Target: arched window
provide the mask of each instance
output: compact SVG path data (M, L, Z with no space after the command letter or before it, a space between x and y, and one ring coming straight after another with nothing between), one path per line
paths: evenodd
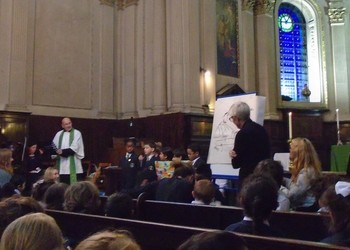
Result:
M325 86L324 81L323 65L322 58L320 36L321 30L316 13L315 7L308 3L308 1L292 0L282 0L279 6L276 14L277 18L279 45L278 55L280 79L280 93L283 101L292 105L295 102L307 102L324 104L326 103L324 91Z

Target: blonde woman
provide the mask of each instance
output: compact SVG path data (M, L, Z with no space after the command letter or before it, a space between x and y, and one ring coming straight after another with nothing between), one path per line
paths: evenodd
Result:
M47 182L52 181L56 183L59 182L59 173L57 168L53 167L48 167L45 171L43 176L44 182Z
M0 149L0 187L9 182L12 176L13 171L12 164L11 164L13 160L12 155L12 151L9 149Z
M61 250L65 249L62 234L60 229L53 218L43 213L33 213L21 217L12 222L5 230L1 238L0 249L1 250Z
M290 169L291 175L291 179L286 183L287 191L287 195L290 200L291 206L293 209L301 211L317 211L317 205L316 198L312 191L312 186L315 181L321 176L321 164L317 154L313 145L307 138L294 138L290 144L290 159L291 165Z

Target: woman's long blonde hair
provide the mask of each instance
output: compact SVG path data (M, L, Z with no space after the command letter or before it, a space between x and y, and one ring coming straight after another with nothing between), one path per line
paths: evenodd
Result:
M1 150L0 148L0 168L3 169L8 172L12 174L13 172L12 163L11 165L12 159L12 152L11 150L6 148L2 148Z
M319 158L315 149L312 143L307 138L303 138L297 137L292 140L290 144L290 145L292 152L293 150L294 158L290 160L293 166L291 171L292 173L292 181L295 182L301 170L304 169L311 168L315 170L316 174L320 174L321 172L321 164Z
M64 243L61 231L53 218L43 213L34 213L25 215L17 219L8 225L3 234L1 238L0 249L1 250L64 250Z

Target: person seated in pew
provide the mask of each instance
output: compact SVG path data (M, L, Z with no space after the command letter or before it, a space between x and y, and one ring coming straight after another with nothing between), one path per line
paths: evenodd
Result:
M43 208L41 206L36 200L31 197L25 197L17 195L12 196L12 197L5 199L0 202L0 237L5 229L11 222L20 217L24 215L29 213L44 212Z
M185 152L182 148L178 148L173 151L173 156L172 161L173 161L175 165L181 164L182 161L186 160L186 156L187 157Z
M43 201L44 203L45 209L62 210L63 210L64 196L65 192L69 185L65 183L55 183L49 187L46 191L44 195Z
M80 213L89 214L103 214L100 210L100 202L99 191L93 183L89 181L80 181L82 182L77 182L70 185L67 189L64 196L64 204L63 206L65 211Z
M111 195L110 195L105 206L105 215L111 217L116 217L129 219L132 218L133 212L133 203L132 198L128 195L124 193L115 193Z
M244 210L245 217L240 222L229 225L225 230L240 233L244 233L265 236L282 237L282 233L270 226L268 220L271 215L272 211L276 209L278 205L277 199L278 193L278 187L275 181L270 176L252 174L244 180L240 194L240 202Z
M25 215L15 220L8 225L1 237L0 250L63 250L67 248L65 248L62 233L60 229L53 218L43 213L34 213Z
M207 180L212 181L212 171L210 167L208 164L209 167L207 168L202 168L200 167L195 170L195 182L199 181L200 180ZM215 193L214 200L216 204L217 205L221 205L225 204L225 200L222 193L219 188L219 186L213 183L215 189Z
M273 159L265 159L267 160L260 161L256 167L253 173L256 174L261 174L259 175L265 174L271 176L276 182L279 188L278 195L278 207L275 209L278 211L289 211L290 207L290 202L288 198L284 192L282 191L286 189L282 184L283 180L283 167L280 162L272 160Z
M335 187L330 187L327 191L332 194L328 196L329 200L327 201L329 213L331 218L329 228L331 235L320 242L350 247L350 182L340 181L335 184Z
M208 180L204 179L196 181L192 193L194 200L190 203L198 205L211 205L215 206L217 205L214 200L215 194L215 188L212 182Z
M318 209L318 205L316 197L313 191L313 185L321 175L321 164L315 149L312 143L306 138L298 138L293 138L290 144L290 160L291 164L290 169L291 175L291 179L285 179L286 183L286 194L290 201L291 208L297 211L312 212L316 212Z
M173 154L171 147L162 147L160 151L159 157L160 161L172 161L174 155Z
M180 166L175 169L172 178L164 178L158 182L155 194L155 200L162 201L176 202L185 203L191 203L193 199L192 194L194 178L194 172L192 168L184 166Z
M205 232L197 234L192 236L178 247L177 250L248 250L247 244L244 239L234 233L222 231L213 231L211 232Z
M78 244L75 250L141 250L140 246L139 246L130 232L125 230L116 230L114 231L106 231L98 232L90 236Z

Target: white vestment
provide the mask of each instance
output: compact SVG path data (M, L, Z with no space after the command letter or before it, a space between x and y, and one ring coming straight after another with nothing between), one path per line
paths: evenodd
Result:
M74 129L74 138L71 144L71 146L69 142L70 136L70 132L63 132L63 130L57 132L53 140L53 142L57 149L61 149L65 149L70 148L75 152L74 157L76 169L76 174L83 173L81 159L85 158L84 157L84 147L81 132L76 129ZM70 164L69 157L61 157L60 159L59 174L67 175L70 174ZM59 148L59 139L62 132L64 133L63 136L62 140L61 147Z

